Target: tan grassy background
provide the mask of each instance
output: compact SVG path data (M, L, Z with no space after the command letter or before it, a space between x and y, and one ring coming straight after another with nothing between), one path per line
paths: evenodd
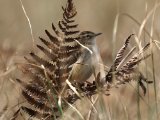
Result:
M117 51L124 41L129 35L133 33L137 34L140 26L137 26L135 22L126 17L120 17L118 29L116 29L117 33L117 38L115 43L114 41L115 48L113 51L113 43L112 41L113 37L114 21L118 12L121 13L126 13L132 16L140 23L142 22L146 15L154 6L155 0L75 0L75 4L78 12L77 19L77 23L79 23L79 28L81 31L86 30L97 32L101 32L104 34L99 37L97 42L104 62L108 67L112 62L112 52ZM23 11L19 0L0 0L0 73L1 77L0 78L1 88L0 94L2 97L2 101L0 101L0 108L4 107L7 99L5 95L7 94L9 101L9 106L13 106L17 102L18 96L18 89L11 80L19 76L18 72L15 67L15 63L23 61L23 56L27 55L32 49L32 41L29 26L26 18ZM53 21L55 25L62 17L61 12L62 14L61 6L66 4L66 0L22 0L27 13L32 25L33 32L34 38L36 43L39 43L38 37L42 36L46 38L44 31L46 29L51 30L51 24ZM124 116L120 117L121 115L121 107L117 107L120 98L128 111L128 115L130 119L136 119L136 102L134 104L133 101L136 101L136 96L135 91L131 88L133 87L129 87L125 89L120 89L121 91L116 90L118 93L109 98L106 98L112 109L111 112L116 115L112 117L118 120L118 118L123 120ZM154 28L154 39L159 40L160 36L160 9L158 8L155 15ZM155 73L157 84L157 93L159 89L159 62L160 58L159 51L156 47L154 51L155 59ZM153 116L155 115L154 107L155 103L154 98L153 85L151 85L150 94L149 99L145 95L144 100L152 104ZM147 109L146 105L143 100L141 100L142 110L145 113L141 116L145 120L147 117ZM152 66L148 64L148 71L147 75L152 81ZM145 27L150 33L151 25L151 20L150 18ZM146 36L141 38L147 41L150 39ZM132 45L136 44L133 38ZM160 97L158 92L157 94L158 98ZM145 69L143 72L145 73ZM118 112L114 111L117 110Z
M154 0L140 0L142 1L136 0L132 1L126 0L103 0L99 1L95 0L80 0L82 1L75 0L76 5L78 13L77 20L79 24L80 30L89 30L97 32L101 32L104 34L99 38L98 43L100 47L102 53L105 52L104 59L105 57L105 61L108 61L108 56L111 52L111 45L114 21L118 11L121 13L128 13L136 19L141 23L144 18L146 14L146 3L148 6L148 12L152 8L154 4ZM19 1L20 0L0 0L0 16L1 14L0 21L0 40L3 43L9 44L17 48L25 50L29 50L31 48L32 42L28 23L25 17ZM44 36L44 29L51 29L51 23L53 22L56 24L61 18L61 12L62 14L61 6L65 4L65 0L46 0L48 1L40 0L23 0L23 3L32 25L33 33L35 40L38 41L38 36ZM117 41L123 41L128 35L132 33L136 33L139 28L134 22L125 17L121 17L119 22L118 35ZM157 26L160 24L158 20L159 16L158 11L156 15L155 29L157 32L160 28ZM23 48L26 47L26 49Z

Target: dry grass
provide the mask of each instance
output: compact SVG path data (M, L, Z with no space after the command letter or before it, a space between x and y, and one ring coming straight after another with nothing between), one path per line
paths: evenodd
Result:
M137 46L141 49L143 45L150 41L154 41L151 47L152 56L148 59L141 63L139 68L149 81L153 79L154 83L147 86L147 93L144 97L142 91L138 89L135 82L111 90L110 96L98 94L98 99L94 102L97 96L94 96L93 105L96 104L97 108L92 107L91 101L85 99L77 102L77 107L67 111L62 119L66 120L70 120L71 114L74 116L73 120L89 120L90 116L94 117L94 119L107 120L155 120L160 118L159 101L160 101L159 90L160 85L159 80L160 75L159 64L160 57L159 53L160 49L160 41L159 43L160 35L159 8L160 4L158 1L148 0L138 1L140 0L129 1L125 0L119 1L103 0L99 1L95 0L83 0L79 1L75 1L78 13L77 20L80 26L80 30L90 30L96 32L102 32L103 34L97 42L105 65L110 66L112 63L117 51L122 45L127 36L134 33L136 39L132 38L130 48ZM19 86L16 86L14 80L22 75L17 69L16 64L24 61L23 56L26 56L33 49L32 46L33 43L30 28L19 0L14 1L10 0L1 1L0 2L0 26L0 40L1 44L0 48L0 95L2 99L1 101L0 108L3 114L2 114L0 119L4 120L8 120L18 106L14 106L19 104L24 101L19 98L20 93ZM44 36L44 29L50 29L51 24L52 22L56 23L61 17L61 6L65 4L64 0L55 1L47 0L49 1L38 0L40 1L23 0L24 7L32 25L34 39L36 43L39 43L38 36ZM94 111L94 115L90 115L90 111ZM24 118L20 117L19 120Z

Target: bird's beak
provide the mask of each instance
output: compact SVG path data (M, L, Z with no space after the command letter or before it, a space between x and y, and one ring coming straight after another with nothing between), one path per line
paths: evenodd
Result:
M98 36L102 34L103 33L99 33L95 34L95 36Z

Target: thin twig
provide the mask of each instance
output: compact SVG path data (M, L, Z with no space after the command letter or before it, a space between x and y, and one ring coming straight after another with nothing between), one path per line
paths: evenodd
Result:
M35 42L33 34L32 26L29 18L24 7L22 0L19 0L22 8L25 16L28 22L28 23L30 30L32 41L32 46L34 50L34 48Z

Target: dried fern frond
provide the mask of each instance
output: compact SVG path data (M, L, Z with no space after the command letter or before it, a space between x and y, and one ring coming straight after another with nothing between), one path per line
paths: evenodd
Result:
M121 62L123 57L124 57L124 53L128 46L130 38L135 34L131 34L126 40L122 47L118 52L114 61L113 64L109 70L108 75L107 73L106 79L108 82L112 82L112 72L116 71L117 67L120 63Z
M147 45L143 47L140 51L131 58L126 64L121 67L121 70L124 69L122 70L127 69L131 69L140 62L144 59L148 57L148 54L147 56L143 56L144 51L149 48L150 44L149 42Z
M61 116L61 111L59 111L60 106L58 104L58 96L60 93L63 86L63 83L68 77L72 68L72 65L76 62L78 57L81 53L80 52L80 46L75 40L78 36L79 30L76 30L79 24L75 24L74 16L75 17L77 13L77 12L72 0L68 0L66 7L62 7L64 13L63 14L63 19L58 22L59 31L52 23L52 28L55 34L56 35L52 35L48 30L45 30L45 32L48 37L50 41L48 41L40 37L41 42L47 47L40 46L42 45L37 45L37 48L45 54L46 58L38 56L36 53L32 52L30 54L31 58L25 57L27 63L19 65L19 67L25 75L26 73L30 79L28 82L23 82L22 80L18 79L17 80L18 83L20 83L22 90L22 95L31 106L33 106L33 109L25 107L22 107L22 111L23 110L28 113L31 117L36 117L42 119L56 118L60 116ZM67 96L64 96L64 101L62 101L62 110L65 106L66 108L67 103L65 102L72 103L73 101L74 100L70 101L72 97Z
M119 85L124 84L133 80L138 80L139 84L141 87L145 95L146 93L146 89L142 81L145 81L147 83L151 83L151 82L146 80L142 74L138 69L138 64L143 60L149 57L151 55L149 54L145 55L144 52L148 49L150 45L149 43L146 45L136 54L127 62L121 67L118 70L117 67L121 61L125 50L127 48L129 41L129 40L132 35L130 35L125 42L123 46L118 52L115 60L108 73L105 78L108 85L109 82L109 89L110 87L114 87Z

